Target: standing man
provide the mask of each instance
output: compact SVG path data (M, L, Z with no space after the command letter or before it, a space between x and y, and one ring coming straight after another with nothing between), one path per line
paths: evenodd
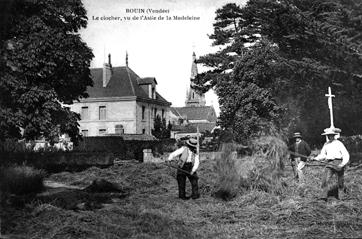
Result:
M343 199L345 194L344 181L344 172L346 164L349 162L350 156L347 150L342 142L334 138L339 132L334 128L326 128L322 134L327 136L327 141L324 145L319 155L313 159L320 161L325 160L327 164L324 170L324 175L322 180L322 184L321 186L323 191L321 196L321 200L322 199L326 201L328 197L328 191L335 185L331 185L330 181L333 175L336 174L338 181L338 198Z
M295 142L290 146L291 156L291 162L293 169L294 174L296 178L299 182L303 182L304 178L304 175L302 170L305 166L305 162L307 161L307 157L310 155L311 151L310 147L307 142L302 139L302 136L300 132L295 132L293 136L295 140ZM303 156L305 157L300 157Z
M178 167L182 170L177 170L177 180L178 184L179 198L186 200L190 198L186 196L185 187L186 189L186 176L189 179L192 187L192 193L191 198L196 199L200 197L198 190L198 177L196 172L199 166L199 155L197 152L197 140L192 138L191 138L186 141L186 146L183 146L178 149L170 154L167 161L170 161L177 157L178 157Z

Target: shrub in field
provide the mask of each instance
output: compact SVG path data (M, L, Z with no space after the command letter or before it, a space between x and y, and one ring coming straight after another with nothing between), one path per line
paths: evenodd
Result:
M43 182L45 175L45 171L32 168L28 166L12 166L14 167L9 167L1 169L0 176L1 184L1 188L2 192L13 193L11 194L21 195L33 193L37 193L42 191L44 187Z

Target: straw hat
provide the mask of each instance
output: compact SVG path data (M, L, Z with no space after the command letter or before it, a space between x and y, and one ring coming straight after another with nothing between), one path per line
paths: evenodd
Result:
M325 132L320 135L337 135L338 134L334 128L327 128L323 131Z
M295 134L294 132L293 138L302 138L302 136L300 132L296 132Z
M187 146L188 145L195 148L197 147L197 140L193 138L189 138L191 139L187 140L186 144L187 142Z

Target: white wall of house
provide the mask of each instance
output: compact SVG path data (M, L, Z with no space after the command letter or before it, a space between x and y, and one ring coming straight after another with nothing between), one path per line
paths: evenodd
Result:
M124 134L151 134L154 124L155 108L156 110L156 115L160 115L162 118L162 111L167 124L170 118L170 109L168 106L164 106L143 102L138 102L134 101L97 101L91 102L87 101L81 102L76 102L73 104L68 106L73 111L81 114L81 120L79 121L80 131L83 135L92 136L98 136L104 133L108 134L112 134L116 133L116 125L122 125L124 130ZM105 119L100 119L100 107L105 107ZM145 107L144 118L142 118L142 107ZM86 110L82 110L84 106L89 108ZM87 110L88 114L82 115Z
M80 127L80 132L87 130L88 136L97 136L101 134L101 130L108 134L111 133L111 134L115 133L115 129L116 125L122 125L124 129L125 134L137 134L136 125L136 101L98 101L96 102L77 102L70 106L71 110L78 113L82 114L82 107L88 107L88 115L83 115L82 119L79 121ZM100 119L100 107L105 107L105 119Z

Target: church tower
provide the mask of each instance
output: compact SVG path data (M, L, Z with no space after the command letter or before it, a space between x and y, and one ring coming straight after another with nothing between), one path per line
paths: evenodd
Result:
M186 95L186 99L185 103L186 107L194 107L205 106L206 104L205 95L201 93L199 93L190 87L194 84L191 80L195 78L196 77L198 73L196 61L196 56L194 51L192 57L191 77L189 89L187 91Z

